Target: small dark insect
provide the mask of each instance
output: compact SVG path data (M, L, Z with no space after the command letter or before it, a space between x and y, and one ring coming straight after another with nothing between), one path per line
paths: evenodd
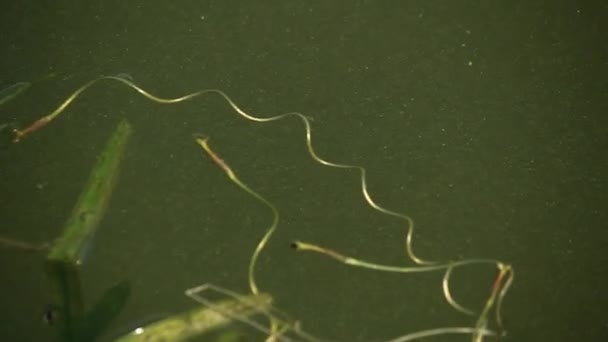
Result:
M47 304L42 314L42 319L44 323L50 326L52 326L58 321L59 317L59 311L57 307L55 305L51 304Z

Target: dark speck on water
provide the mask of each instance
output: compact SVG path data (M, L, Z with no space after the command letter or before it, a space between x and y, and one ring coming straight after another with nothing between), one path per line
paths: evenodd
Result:
M53 304L48 304L44 310L43 312L42 319L44 323L50 326L52 326L56 323L58 318L59 318L59 312L56 306L52 305Z

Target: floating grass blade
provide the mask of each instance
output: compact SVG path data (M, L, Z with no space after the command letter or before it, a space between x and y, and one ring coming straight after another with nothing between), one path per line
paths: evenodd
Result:
M70 341L74 340L75 323L83 316L84 307L82 298L79 267L82 263L83 253L89 244L93 243L93 236L104 214L112 194L118 176L123 155L132 130L130 124L122 120L111 137L93 169L85 186L71 214L64 227L63 233L55 242L47 255L47 269L52 285L52 298L58 310L60 319L58 323L60 334L63 340Z

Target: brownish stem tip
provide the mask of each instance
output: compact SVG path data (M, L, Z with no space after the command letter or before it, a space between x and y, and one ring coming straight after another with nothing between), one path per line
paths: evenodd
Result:
M15 133L15 137L13 140L14 143L16 143L31 133L43 127L51 121L46 117L42 117L44 118L39 119L33 123L29 126L22 130L14 129L13 132Z

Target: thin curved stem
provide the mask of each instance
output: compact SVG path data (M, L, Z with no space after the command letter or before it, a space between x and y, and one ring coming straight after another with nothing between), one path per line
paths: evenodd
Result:
M271 224L262 238L257 245L251 257L248 269L248 276L250 289L253 294L258 294L259 290L255 278L255 268L259 255L267 244L270 238L277 228L279 220L279 213L274 205L239 179L236 174L225 161L214 152L209 145L209 138L202 136L195 136L196 141L219 167L225 172L232 182L236 184L240 188L270 208L273 214L273 219Z
M448 304L458 311L471 315L475 314L473 311L461 305L452 297L449 285L449 281L452 270L456 268L476 264L495 264L498 268L499 272L492 287L491 293L486 301L482 310L478 317L475 329L480 331L485 329L487 324L487 318L492 308L495 308L496 316L496 323L502 332L501 307L501 303L509 288L512 282L514 272L511 266L494 259L469 259L457 261L453 261L434 265L404 267L374 263L351 257L343 254L332 249L309 243L300 241L295 241L290 245L298 251L312 252L324 255L346 265L378 271L397 273L418 273L445 270L445 272L442 284L444 298Z

